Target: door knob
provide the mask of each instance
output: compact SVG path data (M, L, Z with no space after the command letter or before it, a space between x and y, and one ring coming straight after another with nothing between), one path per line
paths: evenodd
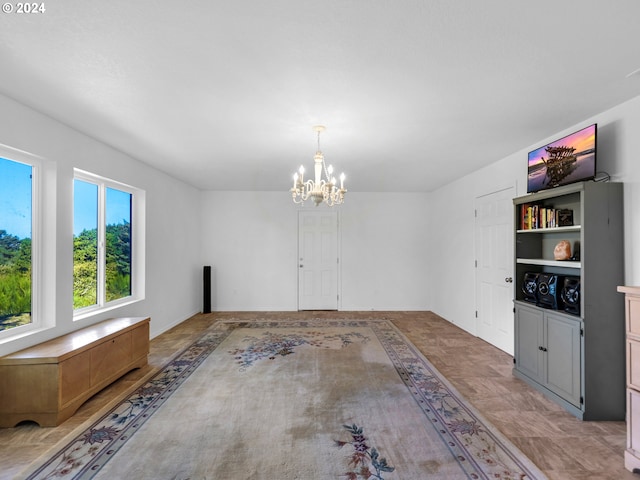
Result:
M505 280L505 282L510 283L514 282L513 281L513 278L511 277L506 277Z

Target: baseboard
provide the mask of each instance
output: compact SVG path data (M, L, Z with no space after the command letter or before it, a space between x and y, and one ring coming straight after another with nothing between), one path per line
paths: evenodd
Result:
M162 329L158 331L152 328L150 335L150 340L164 333L194 316L201 313L200 311L195 311L183 319L179 319L167 325ZM151 325L153 328L153 316L151 319Z

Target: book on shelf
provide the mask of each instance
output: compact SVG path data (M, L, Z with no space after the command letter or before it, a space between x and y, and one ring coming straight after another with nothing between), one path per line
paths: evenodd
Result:
M557 225L560 226L572 226L574 225L573 220L573 211L569 209L561 209L563 210L558 210L558 214Z
M520 207L520 216L519 229L522 230L529 229L529 212L528 210L529 204L521 204Z

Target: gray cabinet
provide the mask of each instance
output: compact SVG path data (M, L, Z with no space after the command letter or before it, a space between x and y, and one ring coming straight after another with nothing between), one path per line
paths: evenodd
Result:
M530 307L526 305L518 305L516 302L515 311L515 336L514 355L517 360L516 365L517 372L522 373L532 380L544 384L544 367L543 363L544 357L541 350L541 346L545 343L544 330L544 311L540 309Z
M514 198L514 298L515 326L514 375L528 383L581 419L588 420L625 420L625 354L620 345L624 345L624 303L615 289L623 282L624 263L623 254L623 189L620 183L583 182ZM560 242L571 245L571 257L560 260L553 253ZM563 211L563 222L558 222L557 212Z
M576 406L581 405L581 321L570 316L545 311L546 325L545 339L546 343L543 349L543 353L546 358L545 373L546 387L565 400Z
M571 408L581 408L581 359L582 329L580 320L567 315L518 303L515 308L515 353L517 360L518 372L526 376L526 380L530 380L558 396L561 402L570 404Z

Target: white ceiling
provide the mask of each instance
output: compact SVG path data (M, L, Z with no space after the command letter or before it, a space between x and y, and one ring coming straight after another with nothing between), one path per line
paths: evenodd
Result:
M328 162L346 173L349 191L428 191L552 135L640 94L640 75L626 76L640 67L640 2L636 0L455 0L192 0L187 3L163 0L44 0L44 14L0 14L0 92L199 188L222 190L288 190L293 173L302 162L309 171L316 145L313 124L327 125L320 144Z

